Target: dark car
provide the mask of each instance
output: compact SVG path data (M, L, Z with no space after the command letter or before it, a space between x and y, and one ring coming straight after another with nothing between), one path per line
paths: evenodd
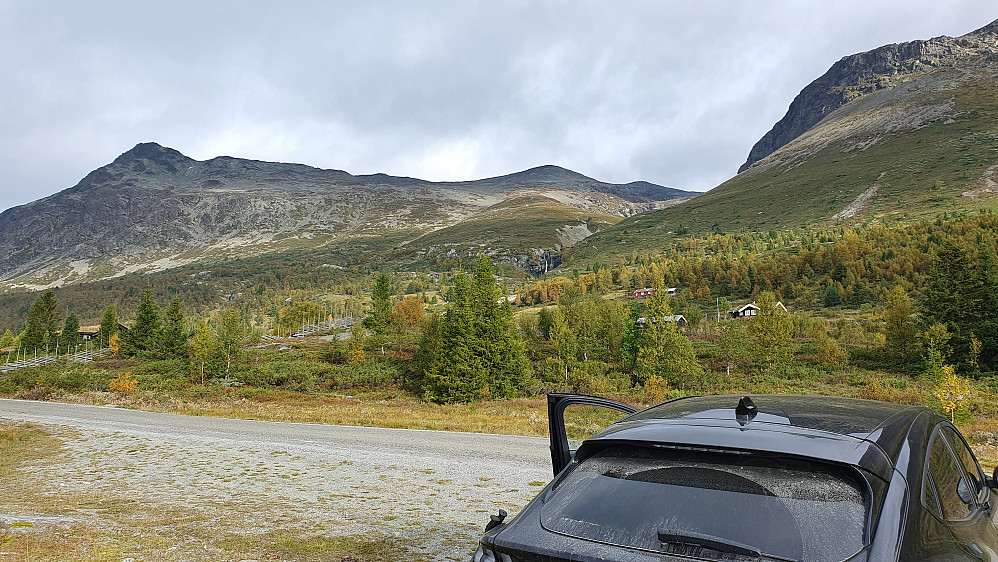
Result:
M494 515L474 556L475 562L637 561L963 561L998 560L995 478L986 477L963 437L949 421L928 408L846 398L778 395L689 397L670 401L639 411L625 404L594 397L551 394L548 399L554 480L514 518ZM571 450L565 408L593 406L630 414Z

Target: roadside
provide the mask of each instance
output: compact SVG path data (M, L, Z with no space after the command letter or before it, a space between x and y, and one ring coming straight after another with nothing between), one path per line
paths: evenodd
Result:
M399 392L378 391L354 395L321 395L271 389L247 397L243 392L212 389L214 392L181 395L155 391L141 391L130 394L103 392L58 393L45 396L46 400L85 405L108 405L145 411L237 419L393 428L454 431L544 437L548 435L546 396L467 404L438 405L417 400Z
M118 409L0 400L0 463L0 493L5 499L0 528L0 560L304 560L467 560L488 514L501 507L515 513L551 478L544 440L501 436L314 426L171 416ZM25 426L24 419L43 423Z

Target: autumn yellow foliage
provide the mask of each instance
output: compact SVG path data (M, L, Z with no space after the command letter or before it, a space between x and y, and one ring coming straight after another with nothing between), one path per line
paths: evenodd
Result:
M348 364L354 364L363 363L366 359L364 349L354 349L349 351L348 356Z
M120 351L122 344L121 339L117 333L111 335L108 345L114 357L117 357Z
M646 380L643 387L643 391L647 398L653 402L660 402L666 399L670 389L668 382L663 378L653 375Z
M965 379L957 375L953 366L949 365L944 365L941 370L942 375L939 382L934 389L933 394L940 402L943 410L951 416L951 421L955 421L955 413L962 401L970 397L971 391L969 382Z
M131 372L124 372L109 382L109 387L110 391L120 394L133 394L136 390L138 385L138 381L131 378Z

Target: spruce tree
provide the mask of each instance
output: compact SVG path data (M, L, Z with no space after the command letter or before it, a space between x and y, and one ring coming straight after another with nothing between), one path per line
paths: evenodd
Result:
M151 351L157 349L161 336L162 324L159 309L154 300L151 287L147 286L142 296L136 315L136 320L132 328L125 333L126 350L132 353L139 351Z
M118 322L114 305L112 304L107 307L101 320L98 335L100 345L107 345L110 340L111 336L118 333Z
M491 398L504 399L519 395L526 381L528 365L523 344L516 332L512 310L508 301L495 280L491 259L479 254L474 273L471 295L471 305L474 330L471 345L473 351L482 363L487 387L487 393Z
M978 368L983 367L990 370L998 366L998 274L995 255L990 247L982 247L976 266L976 283L981 296L975 324L971 327L972 337L976 337L981 342L978 354Z
M970 258L966 249L947 242L940 247L931 273L925 296L926 309L925 313L927 320L948 324L951 332L953 327L960 323L971 307L969 300L975 293L972 289L972 275Z
M11 330L7 329L0 338L0 349L5 349L13 346L15 342L15 337Z
M377 335L385 335L389 333L394 292L392 287L390 278L382 272L378 277L372 292L372 310L370 314L364 321L365 326L371 330Z
M924 315L928 323L940 323L945 325L951 337L950 344L954 358L964 370L969 367L968 360L972 355L971 348L974 339L981 341L982 349L973 355L979 355L980 367L991 369L998 366L998 336L994 333L998 325L998 297L994 294L998 287L994 265L994 255L990 249L982 247L976 260L966 247L945 242L939 250L930 275L924 303Z
M632 384L637 382L636 372L639 353L642 346L645 335L644 329L636 322L640 316L640 309L633 305L629 307L629 314L625 321L623 337L619 351L621 361L623 365L631 375L631 379Z
M164 325L162 333L162 343L163 349L167 356L175 358L180 358L186 356L186 352L188 333L184 325L184 319L182 303L179 297L175 297L171 302L164 316Z
M427 374L424 390L424 399L440 403L469 402L480 399L485 382L485 375L479 359L474 353L474 324L470 302L470 288L465 274L459 274L455 279L453 290L453 297L443 318L441 328L441 338L439 358Z
M78 318L72 313L67 316L65 321L61 336L61 345L66 352L72 352L80 342L80 324Z
M886 302L884 310L885 334L885 351L889 360L899 367L907 367L918 360L918 330L913 315L914 309L907 293L901 285L896 285L892 290Z
M409 363L406 376L405 387L414 392L422 392L428 384L427 373L431 372L440 357L442 341L442 317L435 313L428 316L424 323L418 349Z
M58 326L57 304L54 291L50 289L44 292L31 306L27 323L22 341L23 347L29 353L36 350L41 354L45 353L46 346L55 347L55 339Z

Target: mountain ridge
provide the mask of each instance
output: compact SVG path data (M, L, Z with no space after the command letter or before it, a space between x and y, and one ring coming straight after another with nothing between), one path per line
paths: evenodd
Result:
M569 170L549 165L492 178L459 182L436 182L384 174L354 175L342 170L326 170L302 164L271 162L222 156L200 161L152 141L139 144L87 175L75 185L50 196L0 212L0 280L36 286L101 278L136 271L156 271L207 257L256 255L288 248L314 247L353 236L389 235L390 239L415 240L426 233L457 224L510 197L536 193L557 201L552 218L569 221L529 238L554 248L565 240L558 229L580 223L579 210L598 216L620 218L673 203L697 194L644 182L611 185ZM489 243L504 249L504 236L488 235ZM481 242L472 234L470 239L458 241L468 245ZM605 217L595 224L609 225Z
M958 39L936 39L935 46L954 47L952 64L921 68L911 74L895 75L896 66L876 66L877 57L848 56L841 60L866 61L873 66L857 71L870 77L868 91L853 90L849 101L830 110L822 104L806 105L800 95L794 101L803 120L813 124L741 172L698 197L670 207L630 217L572 247L566 257L577 262L614 260L614 256L671 244L685 236L724 233L820 230L858 226L895 225L965 214L998 212L998 69L998 20ZM811 83L802 92L822 90ZM879 76L871 71L882 70L891 74ZM895 52L893 45L880 53Z
M989 24L957 38L941 36L930 39L885 45L871 50L842 57L823 74L805 87L792 101L786 114L752 147L746 160L738 169L739 174L806 132L836 110L857 98L876 91L893 87L900 82L917 74L956 64L972 57L998 55L998 19Z

